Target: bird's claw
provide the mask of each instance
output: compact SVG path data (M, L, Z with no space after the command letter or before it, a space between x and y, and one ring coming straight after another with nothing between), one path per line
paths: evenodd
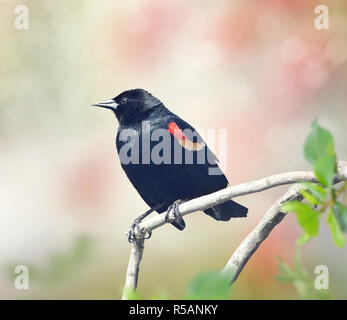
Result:
M172 222L170 219L169 215L171 212L171 211L173 212L174 220L172 221L177 221L175 222L180 223L182 219L182 216L179 210L179 206L183 201L180 199L177 200L169 206L167 212L165 216L165 221L168 222Z
M151 231L147 233L142 230L139 226L141 219L135 219L128 232L128 239L129 243L131 243L135 242L140 248L144 248L141 242L143 242L139 239L144 239L146 240L150 238L152 234L152 232ZM136 236L136 231L141 236Z

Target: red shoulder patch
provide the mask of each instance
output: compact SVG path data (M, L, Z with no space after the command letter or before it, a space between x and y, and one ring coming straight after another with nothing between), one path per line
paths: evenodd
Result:
M182 131L175 122L170 122L168 125L168 130L175 138L180 139L185 139L186 137Z
M182 147L187 149L191 151L196 151L200 150L205 147L205 143L203 142L198 143L196 142L191 141L182 131L175 122L170 122L168 125L168 130L178 141L182 146Z

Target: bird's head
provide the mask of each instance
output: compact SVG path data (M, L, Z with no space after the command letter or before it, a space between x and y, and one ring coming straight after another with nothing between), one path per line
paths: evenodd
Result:
M106 108L112 110L115 114L119 122L122 123L126 121L135 117L140 117L144 113L161 104L161 101L153 96L145 90L141 89L135 89L129 90L123 92L117 96L110 100L104 101L92 105L94 106Z

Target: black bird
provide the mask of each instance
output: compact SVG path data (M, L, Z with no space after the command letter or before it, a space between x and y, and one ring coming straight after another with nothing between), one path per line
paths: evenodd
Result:
M111 100L101 102L93 105L112 110L118 120L119 124L116 140L116 146L121 161L121 165L127 176L140 195L151 209L134 221L133 228L146 216L153 211L160 213L166 212L169 208L173 208L177 219L171 223L180 230L184 230L185 224L177 209L180 202L188 200L220 190L228 186L228 182L225 176L218 166L218 160L193 127L176 115L168 110L161 101L143 89L135 89L123 92ZM234 217L247 217L248 208L230 200L203 211L208 215L219 221L227 221ZM211 175L211 170L216 171Z

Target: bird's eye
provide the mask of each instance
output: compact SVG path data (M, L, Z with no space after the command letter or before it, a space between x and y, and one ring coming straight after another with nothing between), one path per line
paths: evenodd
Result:
M121 104L126 104L128 101L129 100L125 97L121 99Z

